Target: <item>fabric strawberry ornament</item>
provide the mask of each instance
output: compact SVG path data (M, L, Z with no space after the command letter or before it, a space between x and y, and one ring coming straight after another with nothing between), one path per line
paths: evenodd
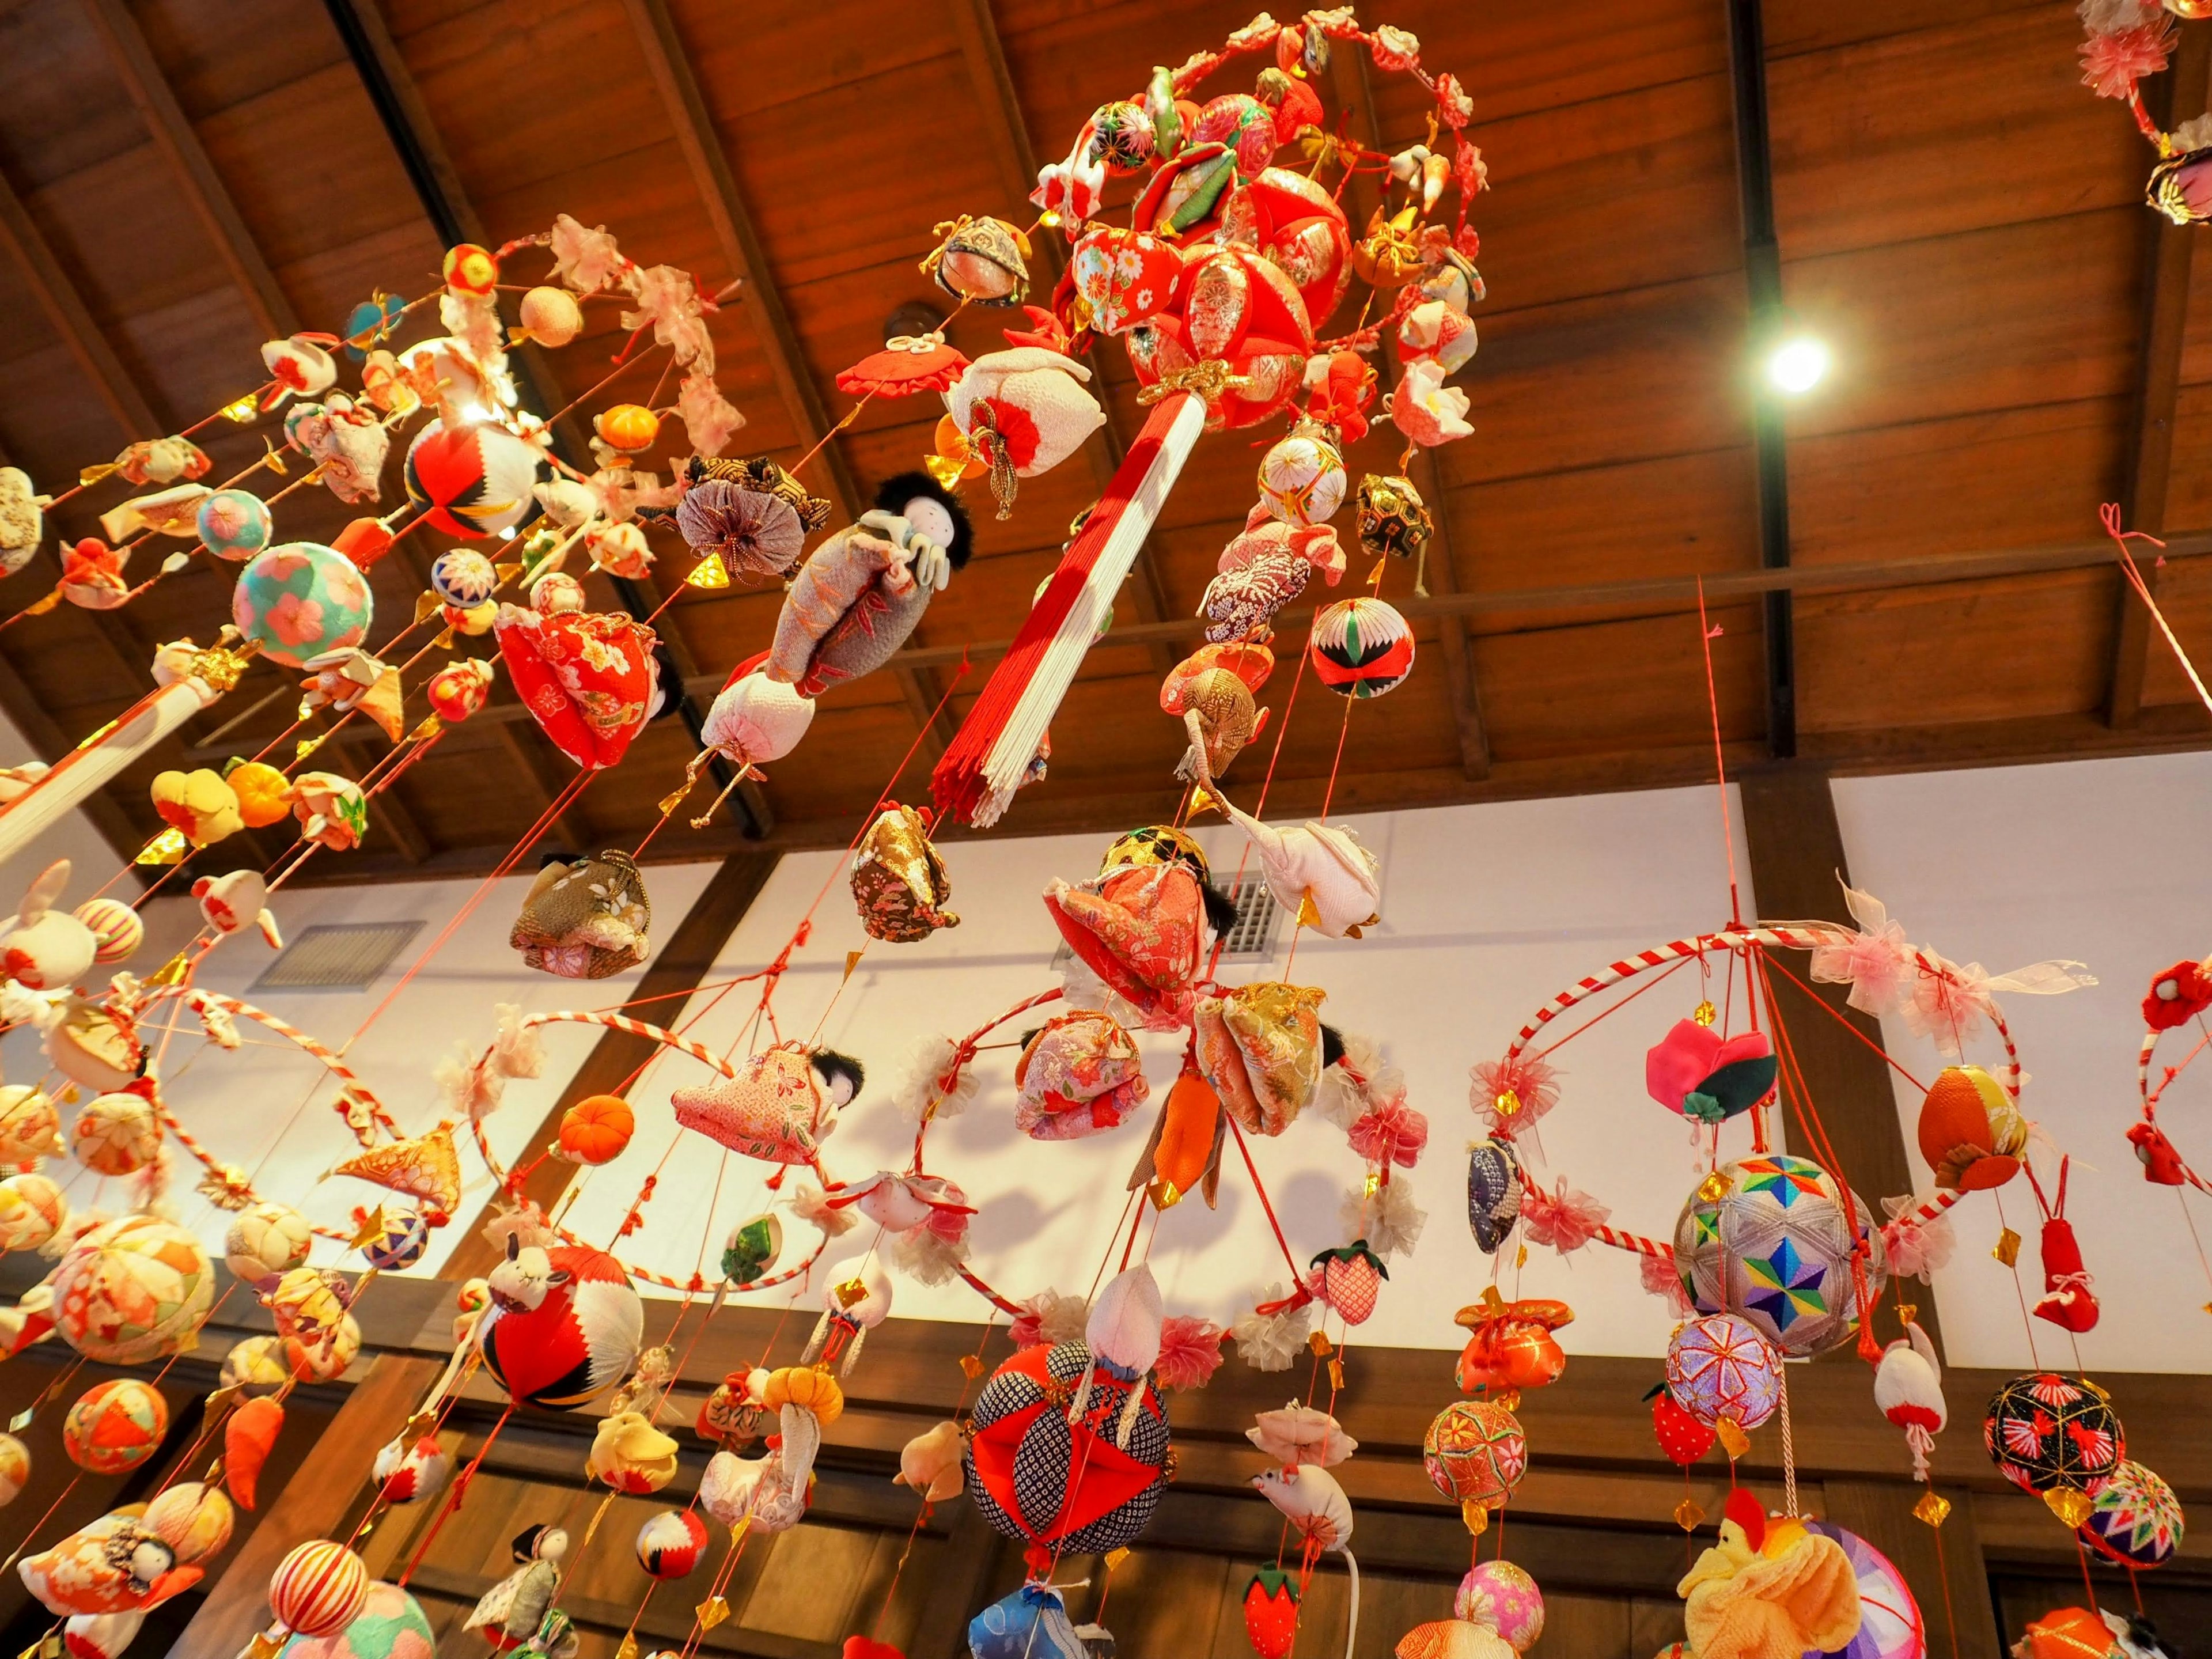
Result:
M1375 1311L1381 1282L1389 1276L1381 1260L1362 1238L1341 1248L1322 1251L1312 1259L1309 1285L1313 1295L1351 1325L1362 1323Z
M1696 1462L1716 1443L1716 1429L1701 1422L1676 1402L1662 1384L1653 1396L1653 1428L1660 1448L1670 1461L1686 1468Z
M1299 1607L1299 1595L1295 1576L1275 1568L1266 1568L1255 1574L1249 1585L1243 1601L1247 1635L1260 1659L1287 1659L1295 1641Z

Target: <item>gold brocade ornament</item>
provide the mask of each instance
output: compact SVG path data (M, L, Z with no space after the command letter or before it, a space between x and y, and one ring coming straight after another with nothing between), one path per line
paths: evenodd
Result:
M134 857L134 863L143 866L173 866L181 862L187 850L186 839L179 830L170 828L155 836Z

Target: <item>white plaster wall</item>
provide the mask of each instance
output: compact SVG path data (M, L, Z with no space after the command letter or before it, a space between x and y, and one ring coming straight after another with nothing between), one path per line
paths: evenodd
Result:
M1450 1318L1488 1279L1463 1219L1469 1064L1497 1053L1553 992L1632 950L1719 925L1728 919L1727 864L1714 791L1690 789L1413 811L1350 820L1384 861L1383 924L1359 941L1301 940L1292 977L1328 989L1325 1019L1381 1038L1432 1126L1428 1152L1411 1179L1431 1219L1417 1254L1394 1261L1381 1308L1360 1340L1455 1348L1463 1337ZM917 1034L962 1035L1054 980L1046 971L1058 938L1038 896L1048 877L1092 874L1106 836L953 840L944 846L962 925L916 945L873 945L831 1006L848 951L865 943L836 854L787 857L722 957L715 977L757 970L775 955L830 877L811 944L796 954L775 1008L786 1035L821 1035L869 1066L872 1082L829 1143L824 1161L845 1179L904 1164L914 1133L885 1097ZM1150 1129L1149 1110L1111 1133L1074 1143L1033 1143L1012 1128L1012 1050L982 1055L983 1091L971 1109L932 1133L927 1166L959 1182L977 1205L973 1267L1017 1300L1048 1286L1080 1294L1089 1287L1125 1203L1124 1182ZM1622 1225L1666 1234L1693 1178L1683 1126L1643 1094L1642 1052L1702 995L1691 969L1563 1054L1565 1102L1541 1127L1548 1170L1608 1200ZM761 1166L734 1158L702 1163L696 1138L677 1142L666 1091L702 1074L693 1062L672 1059L635 1095L642 1127L631 1152L590 1177L570 1219L588 1237L611 1240L643 1175L675 1146L631 1255L680 1279L703 1256L710 1271L728 1227L767 1203ZM1162 1219L1151 1254L1171 1309L1228 1322L1288 1273L1231 1145L1218 1211L1188 1200ZM1519 1275L1522 1292L1567 1297L1580 1316L1563 1338L1577 1352L1662 1353L1670 1322L1626 1255L1596 1246L1570 1261L1537 1255ZM1315 1115L1254 1152L1299 1261L1344 1239L1336 1211L1363 1169L1338 1130ZM976 1322L984 1305L964 1285L928 1289L901 1280L896 1304L901 1314ZM738 1042L757 994L742 987L702 1018L693 1034L716 1048ZM1171 1042L1146 1042L1155 1103L1173 1079L1180 1056ZM1243 840L1232 828L1200 833L1224 883ZM1224 963L1224 979L1282 973L1285 926L1274 963ZM873 1229L863 1226L832 1247L831 1265L866 1253ZM817 1272L803 1306L815 1309L827 1276Z
M263 1194L295 1204L315 1222L343 1225L353 1205L374 1206L382 1190L350 1178L320 1179L357 1146L331 1104L337 1091L319 1064L247 1021L239 1022L246 1046L228 1053L203 1042L196 1020L185 1016L161 1066L166 1097L179 1117L217 1158L246 1168ZM502 879L347 1053L347 1060L410 1134L433 1128L441 1114L432 1067L465 1043L477 1050L495 1034L494 1005L513 1001L526 1010L607 1006L631 995L644 969L596 982L568 981L526 969L506 939L532 876L524 872ZM417 918L426 924L365 992L252 993L249 988L275 957L255 933L228 939L203 964L198 982L249 1000L336 1048L348 1041L481 884L461 879L283 890L272 903L289 939L313 925ZM502 1158L512 1161L600 1033L579 1024L547 1027L544 1077L517 1088L518 1106L491 1119L489 1134ZM653 866L648 872L657 946L665 942L713 872L711 864ZM129 966L149 973L190 934L198 917L191 902L156 899L147 945ZM229 1218L193 1192L200 1168L179 1152L173 1202L180 1219L218 1249ZM74 1206L128 1206L125 1186L65 1161L65 1190ZM489 1195L491 1182L463 1129L464 1219L472 1217ZM43 1069L29 1033L13 1034L4 1044L10 1079L33 1080ZM416 1273L435 1273L462 1229L440 1229ZM345 1260L341 1246L319 1243L317 1261Z
M2057 998L2014 996L2002 1000L2031 1079L2021 1103L2074 1159L2068 1205L2104 1311L2098 1328L2078 1340L2081 1359L2093 1370L2212 1370L2212 1322L2201 1310L2212 1294L2173 1190L2148 1185L2124 1133L2139 1113L2134 1064L2143 1028L2138 1006L2153 973L2212 949L2212 867L2201 854L2212 802L2212 753L1838 780L1835 799L1854 882L1883 898L1911 939L1998 973L2051 957L2079 958L2100 984ZM2066 1334L2041 1321L2023 1321L2012 1274L1990 1255L2001 1225L1995 1203L1978 1195L1955 1209L1958 1250L1936 1282L1946 1343L1954 1362L2002 1369L2073 1363ZM2212 1066L2176 1083L2160 1118L2187 1158L2212 1166ZM2024 1182L2002 1192L2003 1216L2025 1237L2020 1273L2031 1303L2041 1291L2036 1207ZM1942 1062L1893 1018L1884 1031L1893 1054L1924 1083ZM1913 1147L1919 1095L1895 1079L1907 1146ZM2212 1203L2193 1203L2198 1231L2212 1244ZM1988 1039L1968 1057L1996 1063Z

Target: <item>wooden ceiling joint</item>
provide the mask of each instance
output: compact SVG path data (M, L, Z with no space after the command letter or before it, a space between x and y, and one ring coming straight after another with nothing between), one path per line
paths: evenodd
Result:
M120 428L125 442L161 434L166 426L102 332L73 278L67 273L38 227L27 206L5 176L0 176L0 234L42 312Z

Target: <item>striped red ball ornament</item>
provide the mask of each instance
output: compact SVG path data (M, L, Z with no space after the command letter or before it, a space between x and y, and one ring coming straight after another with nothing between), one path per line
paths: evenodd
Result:
M318 1539L298 1546L285 1556L270 1581L269 1601L276 1620L295 1634L312 1638L331 1636L343 1630L362 1612L368 1597L369 1574L362 1559L346 1546Z

